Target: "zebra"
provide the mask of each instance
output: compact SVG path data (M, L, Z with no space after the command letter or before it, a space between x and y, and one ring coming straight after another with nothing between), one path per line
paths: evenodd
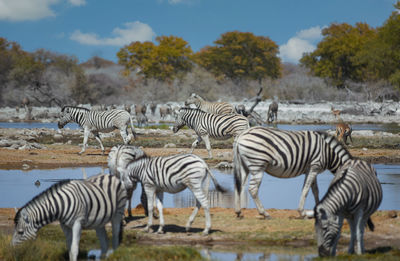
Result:
M27 240L36 238L38 230L44 226L55 221L59 221L62 229L66 237L66 241L70 260L77 260L77 256L79 251L79 243L82 229L95 229L100 242L102 257L107 253L108 246L108 242L105 226L108 222L112 222L112 243L113 249L117 248L122 238L122 219L126 202L126 192L122 184L119 179L113 176L101 174L91 177L86 180L64 180L55 184L35 197L21 208L17 212L14 220L15 226L12 241L12 245L17 245Z
M193 143L191 149L192 154L197 145L203 140L204 140L208 153L209 158L212 158L212 155L209 137L220 139L226 139L238 136L242 132L250 127L248 119L242 115L236 114L225 114L221 115L208 113L199 109L185 108L181 108L176 118L173 128L173 132L176 133L181 128L186 125L195 131L198 137Z
M275 101L273 101L269 106L267 114L267 122L269 123L276 122L278 119L278 103Z
M264 209L258 197L258 191L264 172L279 178L292 178L300 175L304 173L306 175L301 194L298 210L301 216L305 216L304 205L306 197L311 187L317 204L319 199L316 176L328 168L334 175L338 168L353 157L348 151L335 137L331 136L324 132L308 131L285 131L273 128L259 127L250 128L244 132L238 137L234 146L235 211L238 217L241 217L241 213L240 198L247 178L250 172L251 176L249 183L249 191L257 207L259 214L267 218L271 217Z
M372 232L375 227L370 217L378 208L382 200L382 188L377 176L375 169L368 163L359 159L347 160L344 165L340 167L330 185L327 192L320 202L314 207L315 227L318 244L319 256L334 256L336 253L336 248L340 235L340 231L343 224L343 219L346 218L350 226L351 236L348 252L354 254L355 242L357 240L357 248L356 253L361 254L365 252L363 240L364 229L367 224Z
M132 217L131 205L133 193L137 186L137 182L129 180L129 177L118 172L118 167L125 169L129 162L135 159L136 155L142 152L142 150L138 150L137 147L130 145L118 145L113 147L109 153L107 160L108 165L109 169L111 175L114 175L120 179L124 185L127 192L128 204L128 213L129 217ZM144 189L142 188L141 202L144 208L146 216L148 215L147 203L147 199L144 192Z
M193 104L199 109L209 113L220 114L226 114L235 113L235 109L234 106L226 102L209 102L205 101L202 97L194 93L192 93L190 97L185 101L185 106L189 106Z
M80 154L85 152L89 135L93 133L96 139L100 144L103 155L105 150L98 132L108 132L118 128L125 144L129 143L132 137L136 139L136 134L134 130L132 118L128 112L124 110L118 110L116 109L108 111L99 111L91 110L81 107L66 106L62 108L58 126L61 130L68 122L77 122L84 130L83 148L79 153ZM128 127L130 123L132 134L128 134Z
M208 198L209 176L213 181L216 189L221 192L225 192L224 188L220 186L207 165L200 157L192 154L179 154L170 156L158 157L150 157L142 150L137 148L131 152L135 159L128 163L126 168L118 167L117 170L125 177L129 177L129 180L124 178L124 182L141 182L147 196L148 210L148 222L145 231L149 232L152 225L153 215L153 206L154 198L157 197L157 207L159 211L160 225L157 233L163 233L164 219L162 210L163 206L163 192L173 193L177 193L187 188L191 190L196 200L196 205L186 225L186 230L188 233L200 207L203 207L205 214L205 227L202 234L206 235L210 232L211 223Z

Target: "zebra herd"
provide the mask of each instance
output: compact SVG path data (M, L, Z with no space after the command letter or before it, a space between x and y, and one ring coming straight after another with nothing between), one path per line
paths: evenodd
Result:
M210 177L218 191L225 192L213 175L205 161L192 153L198 143L204 140L208 153L208 157L212 158L209 137L220 139L234 137L233 148L235 211L237 217L242 217L240 202L247 181L249 178L249 192L253 199L260 215L271 218L259 200L258 193L264 172L279 178L291 178L305 174L298 210L301 216L310 215L315 218L315 228L320 256L335 255L336 248L344 218L349 221L351 232L349 253L353 253L356 240L358 254L364 253L363 236L365 226L374 227L370 217L378 208L382 199L382 190L374 168L364 161L353 158L343 143L336 138L324 132L310 131L284 131L278 129L258 126L250 128L247 118L234 112L229 103L209 103L194 93L185 104L195 104L196 109L185 107L180 109L176 117L172 132L176 132L185 125L194 130L197 136L190 153L159 157L148 156L140 147L127 144L136 136L130 114L123 110L114 110L102 112L92 111L84 108L68 106L62 108L59 124L60 129L71 121L78 123L84 130L84 138L83 147L79 154L85 152L88 137L91 132L99 142L103 153L104 148L98 132L119 130L125 144L112 147L107 159L110 175L101 174L85 180L70 180L57 183L34 198L19 210L15 217L15 228L12 243L16 244L35 237L38 229L58 219L66 237L70 260L76 260L79 247L79 242L82 229L95 229L100 242L102 255L107 253L108 243L104 224L112 222L112 245L115 250L122 238L122 222L125 206L128 201L128 214L131 215L131 198L139 181L147 198L148 222L145 231L149 232L152 226L154 205L158 208L160 219L158 233L164 233L163 200L163 192L177 193L187 188L191 190L196 200L196 205L186 224L186 231L189 231L200 207L204 208L205 218L205 227L202 233L206 235L210 232L211 220L208 193ZM325 170L330 170L334 177L324 197L320 201L317 183L317 175ZM311 187L316 205L312 214L304 210L305 199ZM130 124L132 134L127 133Z

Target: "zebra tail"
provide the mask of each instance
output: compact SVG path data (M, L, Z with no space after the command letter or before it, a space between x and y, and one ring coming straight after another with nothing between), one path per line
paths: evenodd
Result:
M135 140L137 139L137 135L134 129L133 120L131 115L130 117L130 121L131 129L133 136Z
M371 230L369 231L374 231L375 226L374 225L370 217L367 222L368 228Z
M227 190L220 185L213 174L212 173L208 167L207 170L207 171L211 178L212 178L215 188L219 191L223 193L227 192Z
M241 177L242 176L241 173L240 167L238 154L237 149L237 144L235 144L234 151L233 163L234 165L233 171L234 177L235 188L240 194L242 182Z

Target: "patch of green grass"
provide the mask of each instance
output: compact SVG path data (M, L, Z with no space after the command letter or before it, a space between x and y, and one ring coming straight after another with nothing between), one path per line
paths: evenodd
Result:
M190 247L180 246L154 246L132 245L128 246L122 245L111 255L106 259L109 260L127 261L134 260L145 260L154 261L177 260L204 260L200 253L195 249Z
M352 148L370 148L389 149L400 149L400 138L398 137L379 137L375 136L373 137L353 137L353 144L351 144ZM349 138L348 141L349 143Z
M355 261L372 260L376 260L395 261L400 260L400 250L398 249L393 249L390 247L381 247L376 249L369 251L365 254L361 255L355 255L357 254L352 255L346 254L340 255L333 257L326 257L322 258L318 257L312 260L346 260Z

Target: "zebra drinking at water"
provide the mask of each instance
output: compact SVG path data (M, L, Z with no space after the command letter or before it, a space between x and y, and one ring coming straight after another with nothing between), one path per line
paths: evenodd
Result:
M350 226L351 233L351 237L348 251L350 254L354 253L355 241L357 241L357 248L356 253L361 254L365 252L363 241L364 230L366 223L373 232L374 226L370 217L378 208L382 200L382 189L374 168L368 163L362 160L348 160L337 172L329 187L327 192L319 204L314 208L315 222L315 228L317 237L319 254L321 256L334 256L336 252L336 248L340 235L340 231L343 224L343 219L346 218Z
M193 104L199 109L206 112L210 113L219 114L226 114L235 113L235 109L234 106L226 102L210 102L206 101L200 96L194 93L192 93L192 94L185 102L185 106L189 106Z
M304 207L305 199L311 186L317 204L319 200L316 176L328 168L334 175L338 168L352 157L345 147L334 137L323 132L307 131L285 131L272 128L258 127L254 127L245 131L238 137L234 146L234 168L235 190L235 211L238 217L241 215L240 198L242 195L247 178L250 172L251 176L249 183L249 191L257 207L259 213L268 219L269 214L265 211L258 196L258 191L264 172L279 178L291 178L296 177L304 173L306 175L301 195L298 209L301 216L305 216Z
M123 177L129 177L129 180L126 178L122 181L128 183L140 182L146 193L148 205L148 223L145 230L149 231L152 225L154 196L157 198L157 207L159 211L160 221L160 225L157 233L163 233L164 222L163 211L163 192L173 193L174 194L188 188L192 191L196 200L196 205L186 225L186 231L189 231L200 207L203 207L205 214L205 228L202 234L208 234L211 227L211 221L209 207L208 197L209 177L211 177L217 190L223 192L225 191L219 184L211 172L207 164L198 156L191 154L180 154L171 156L159 157L148 157L141 149L137 148L131 152L134 159L127 164L126 168L118 167L118 171Z
M122 238L122 219L126 202L126 192L122 184L119 179L112 175L100 175L91 177L86 180L68 180L57 183L35 197L19 210L15 217L15 228L12 241L13 246L19 244L26 240L35 238L38 230L42 227L48 224L58 220L66 237L67 246L70 260L77 260L77 256L79 251L79 243L82 229L95 229L100 242L102 256L107 253L108 245L105 224L111 221L112 225L112 245L115 250L117 248Z
M210 144L209 137L220 139L227 139L231 137L236 137L245 130L249 128L249 123L247 118L242 115L236 114L226 114L220 115L207 113L199 109L181 108L174 124L173 131L175 133L185 125L194 130L198 136L198 137L192 145L191 154L197 145L203 140L204 140L208 153L209 158L212 158L211 146Z
M58 128L63 128L68 122L75 122L81 126L84 130L84 134L83 147L79 154L85 152L89 135L93 133L96 139L100 144L103 155L104 153L104 147L98 132L109 132L118 128L125 144L129 143L132 137L136 137L131 116L127 111L114 109L109 111L100 111L90 110L82 107L64 106L61 111L60 119L58 123ZM128 134L128 127L130 123L132 134Z

